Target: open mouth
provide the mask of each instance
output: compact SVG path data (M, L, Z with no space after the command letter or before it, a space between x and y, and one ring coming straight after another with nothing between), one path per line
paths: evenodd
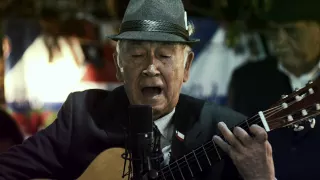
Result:
M143 95L147 97L153 97L161 94L162 92L162 88L158 87L144 87L143 89L142 87L142 91L141 89Z

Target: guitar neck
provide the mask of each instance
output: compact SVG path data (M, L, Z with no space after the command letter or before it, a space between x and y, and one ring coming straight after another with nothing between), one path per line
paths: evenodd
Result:
M216 163L224 159L225 155L226 155L218 146L213 140L211 140L191 151L191 152L176 160L170 164L162 168L159 172L159 178L165 180L186 179L190 179L196 177L198 173L200 173L206 170ZM257 124L263 126L264 123L258 118L251 118L237 125L247 131L252 124Z
M276 103L267 110L263 112L260 112L256 115L237 125L247 131L252 124L257 124L265 128L267 132L274 129L290 126L299 127L299 123L309 120L311 122L316 121L311 119L319 115L320 113L320 78L317 78L314 82L310 82L304 87L296 90L289 95L285 95ZM202 172L209 168L216 163L220 161L225 157L225 154L212 140L204 144L203 144L177 160L158 171L160 179L168 180L173 179L193 179L200 172Z

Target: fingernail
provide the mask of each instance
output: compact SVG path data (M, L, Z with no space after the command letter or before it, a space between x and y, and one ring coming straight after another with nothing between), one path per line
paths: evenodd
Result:
M214 135L212 139L215 140L219 139L220 137L216 135Z
M221 122L217 123L221 125L219 126L225 126L227 125L223 122Z
M223 126L225 125L225 123L221 121L221 122L218 123L218 125Z
M218 138L217 137L215 134L212 138L213 142L214 141Z
M214 136L213 136L212 140L216 143L218 143L222 141L223 141L221 137L216 135Z

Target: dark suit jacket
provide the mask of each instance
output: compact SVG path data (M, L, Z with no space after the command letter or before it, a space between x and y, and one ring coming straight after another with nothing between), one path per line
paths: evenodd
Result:
M251 62L246 64L234 71L229 88L229 103L231 108L250 117L261 110L265 110L269 108L276 102L281 99L281 95L293 93L292 91L289 79L286 75L278 70L277 66L277 62L273 57L266 60L257 62ZM281 180L306 179L320 179L320 173L318 164L320 161L320 122L312 130L309 126L305 126L305 130L300 132L294 132L292 128L286 128L275 130L269 133L269 140L273 149L276 177Z
M0 155L0 179L18 179L20 180L34 178L74 179L79 177L98 154L111 147L124 147L124 131L127 126L128 121L127 110L129 103L123 87L120 87L111 92L100 90L89 90L82 92L71 93L59 112L56 121L48 127L27 140L21 145L19 145ZM225 108L190 97L185 95L181 95L173 118L174 128L185 135L185 140L181 141L173 135L172 152L173 157L179 157L205 142L211 140L212 136L217 132L216 124L220 121L225 121L230 127L236 125L245 118L244 116ZM215 170L204 173L200 179L215 177L219 177L219 167L214 167ZM225 164L230 165L230 161L227 159ZM228 175L237 173L230 173L230 168Z

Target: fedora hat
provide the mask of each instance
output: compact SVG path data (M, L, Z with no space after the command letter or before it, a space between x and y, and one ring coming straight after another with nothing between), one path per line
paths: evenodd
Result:
M130 0L124 15L120 28L118 35L106 36L109 38L116 41L119 40L131 40L150 41L171 42L191 44L199 41L199 39L191 39L188 31L187 16L183 4L181 0Z

